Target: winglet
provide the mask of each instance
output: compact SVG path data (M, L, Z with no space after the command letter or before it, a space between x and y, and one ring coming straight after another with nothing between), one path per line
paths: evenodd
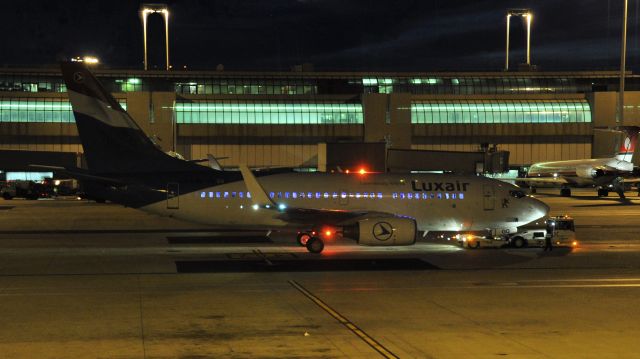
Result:
M239 167L247 189L251 194L251 199L254 204L260 206L260 207L275 206L275 204L269 197L262 186L259 183L256 178L250 170L245 164L240 164Z
M222 170L222 168L220 164L216 158L211 154L207 154L207 158L208 162L210 168L217 170Z

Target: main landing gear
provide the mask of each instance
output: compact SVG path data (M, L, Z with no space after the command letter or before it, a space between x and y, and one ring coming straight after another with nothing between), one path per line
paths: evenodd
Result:
M297 241L300 246L305 246L310 253L319 253L323 251L324 247L324 242L320 237L314 236L315 232L307 233L309 232L300 232L297 236Z
M562 186L560 190L560 195L563 197L570 197L571 195L571 191L570 187L566 186Z
M607 197L609 195L609 191L607 189L603 188L598 188L597 193L598 197Z

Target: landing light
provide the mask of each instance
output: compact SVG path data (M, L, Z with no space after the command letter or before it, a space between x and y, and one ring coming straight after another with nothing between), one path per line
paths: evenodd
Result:
M253 204L252 207L254 210L258 210L259 208L260 207L256 204Z
M286 205L284 204L279 204L278 207L279 210L283 210L286 209Z

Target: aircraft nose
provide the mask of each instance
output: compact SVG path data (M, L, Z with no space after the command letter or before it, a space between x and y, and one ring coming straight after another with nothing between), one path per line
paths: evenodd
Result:
M532 210L536 213L537 218L540 218L546 216L549 212L550 211L550 207L545 203L535 198L529 198L531 205Z

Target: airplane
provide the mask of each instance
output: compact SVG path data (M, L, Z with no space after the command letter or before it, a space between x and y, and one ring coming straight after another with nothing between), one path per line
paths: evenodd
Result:
M616 129L626 134L615 156L608 158L586 159L534 163L529 169L525 178L516 178L515 181L528 183L531 187L531 191L535 193L535 184L553 184L561 186L560 195L567 197L571 196L571 186L595 186L599 197L607 197L611 188L617 193L621 199L625 199L625 183L639 183L640 179L635 176L632 159L638 139L639 127L631 126L621 126Z
M61 67L89 169L55 168L85 182L104 198L113 202L163 216L167 216L220 228L234 228L289 231L295 239L311 253L321 253L328 242L343 238L355 240L359 245L380 246L414 245L420 232L437 231L506 233L516 231L518 227L547 215L549 206L526 194L517 186L485 177L439 174L338 173L263 171L254 173L245 165L240 165L240 171L223 171L175 158L158 149L129 115L81 63L64 62Z

